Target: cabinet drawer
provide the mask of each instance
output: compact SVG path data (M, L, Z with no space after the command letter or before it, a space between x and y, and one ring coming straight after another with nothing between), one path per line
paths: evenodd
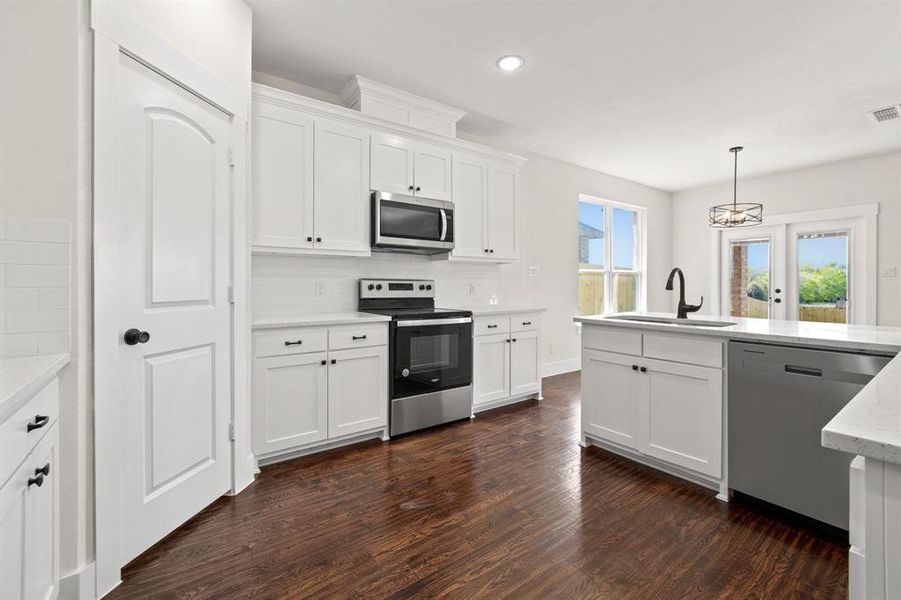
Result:
M505 333L509 333L510 329L510 317L507 315L493 315L491 316L479 316L473 318L473 334L477 336L482 335Z
M703 340L679 336L644 334L644 357L718 368L723 368L723 342Z
M0 485L2 485L50 429L57 420L59 412L59 399L58 380L56 377L0 426Z
M624 331L612 327L586 325L582 326L582 348L639 356L642 350L642 334L631 331Z
M335 350L361 347L365 347L387 345L388 341L387 324L349 325L329 328L329 350Z
M258 334L255 339L255 357L262 357L297 354L311 352L326 351L328 335L326 328L294 328L281 330L274 333Z
M510 316L510 331L529 331L540 330L541 324L541 313L526 313L524 314L515 314Z

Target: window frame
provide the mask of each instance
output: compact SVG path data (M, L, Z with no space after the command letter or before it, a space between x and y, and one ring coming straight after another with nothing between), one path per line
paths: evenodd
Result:
M604 268L582 268L581 258L577 255L577 313L578 311L578 278L581 273L603 273L604 287L604 305L602 314L606 315L615 313L614 301L612 293L615 274L634 274L637 279L636 302L636 311L645 311L647 306L646 287L647 268L646 255L646 245L647 211L646 207L639 206L580 193L577 201L602 206L604 210ZM614 267L615 258L613 254L612 217L614 208L624 209L636 213L635 239L633 239L636 269L623 269Z

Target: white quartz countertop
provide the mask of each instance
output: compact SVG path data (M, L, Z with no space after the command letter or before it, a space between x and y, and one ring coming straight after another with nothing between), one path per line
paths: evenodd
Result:
M598 324L609 326L716 337L728 339L782 343L831 348L897 353L901 350L901 327L853 325L746 318L698 316L687 320L711 320L732 322L736 324L728 327L708 327L620 320L612 319L607 316L575 316L574 321L584 324ZM672 318L674 314L666 313L635 312L628 315Z
M705 320L724 320L737 323L730 327L700 327L619 320L615 320L600 316L575 317L578 323L709 336L730 339L780 343L841 349L901 353L901 328L896 327L851 325L759 319L696 317ZM853 454L901 464L901 354L892 359L821 431L821 442L823 446ZM668 313L629 313L637 315L673 317Z
M370 323L386 322L390 321L390 317L383 315L361 312L337 312L335 313L312 313L279 315L253 318L252 323L252 329L256 330L273 329L291 327Z
M546 311L546 307L530 306L493 305L481 306L469 307L465 310L471 310L474 316L484 316L504 314L517 314L537 312L542 312Z
M54 378L69 361L71 357L67 354L52 354L54 355L33 356L5 359L0 360L0 423L4 422L11 414L17 410Z

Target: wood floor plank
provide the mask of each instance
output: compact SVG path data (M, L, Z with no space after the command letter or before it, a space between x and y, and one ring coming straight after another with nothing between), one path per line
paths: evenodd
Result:
M714 499L712 492L595 448L579 448L579 373L544 379L544 401L531 401L479 415L476 419L392 440L388 443L371 442L266 467L252 486L237 496L222 498L127 566L122 583L108 598L659 598L835 598L847 595L847 545L785 517L736 503L725 504Z

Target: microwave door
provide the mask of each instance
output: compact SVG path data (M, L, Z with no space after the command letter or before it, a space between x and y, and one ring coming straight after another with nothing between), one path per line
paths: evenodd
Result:
M453 248L451 228L452 218L446 202L382 193L374 193L373 212L373 247L391 249L408 249L412 251L445 252Z

